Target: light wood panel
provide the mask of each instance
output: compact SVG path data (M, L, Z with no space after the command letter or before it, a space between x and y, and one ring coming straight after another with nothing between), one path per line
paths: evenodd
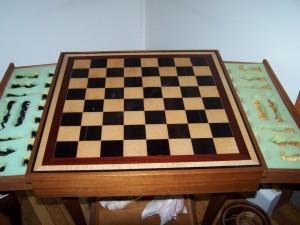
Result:
M22 213L23 225L75 225L75 224L64 203L61 198L39 198L34 195L33 191L19 191L16 193L19 199ZM88 199L80 199L82 211L85 216L86 222L88 224L90 224L90 211L88 207ZM0 219L0 224L6 225L6 223L3 223Z
M138 171L105 172L97 173L79 173L73 174L67 173L47 174L47 177L41 176L35 174L31 177L36 196L47 197L57 197L61 196L70 197L90 197L97 196L101 197L114 196L134 196L157 195L184 194L205 193L215 193L247 191L253 191L257 189L257 184L260 180L262 171L258 168L241 168L234 170L225 168L217 172L213 169L201 170L182 170ZM49 180L55 180L55 182L49 182Z

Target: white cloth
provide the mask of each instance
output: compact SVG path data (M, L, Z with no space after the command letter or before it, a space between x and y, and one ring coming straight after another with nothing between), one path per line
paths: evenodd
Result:
M187 215L187 209L184 205L184 201L183 196L168 196L168 198L161 199L158 197L147 204L147 205L143 211L141 216L143 220L144 219L157 213L160 217L160 225L164 225L170 221L172 220L176 220L178 215L182 213Z
M107 208L109 210L119 210L124 208L135 200L139 199L141 197L127 197L129 198L125 198L122 200L109 200L99 201L102 207Z

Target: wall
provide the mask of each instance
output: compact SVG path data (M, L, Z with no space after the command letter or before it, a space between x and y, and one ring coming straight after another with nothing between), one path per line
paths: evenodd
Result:
M0 1L0 78L4 73L9 63L14 62L16 66L40 64L57 62L59 52L68 51L128 50L135 49L218 49L225 60L261 62L264 58L268 59L279 79L293 102L295 102L300 86L300 71L298 67L298 53L300 49L300 0L267 0L261 1L231 0L227 1L215 0L87 0L53 0L49 1L33 0L12 0L8 1Z
M56 63L58 59L60 52L67 51L88 51L111 50L144 49L144 22L142 18L143 6L141 0L129 0L125 1L119 0L50 0L52 1L30 0L25 1L17 0L0 1L0 27L1 31L0 40L0 79L6 70L9 63L13 62L15 66L32 65L47 63Z
M266 0L262 1L258 0L232 0L228 1L216 0L154 0L146 2L146 49L218 49L222 56L223 60L259 62L266 58L271 65L292 101L294 103L300 87L300 74L298 53L300 52L300 1L294 0Z

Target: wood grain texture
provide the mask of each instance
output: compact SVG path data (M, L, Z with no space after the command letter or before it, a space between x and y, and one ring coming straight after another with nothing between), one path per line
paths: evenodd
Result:
M291 183L293 184L300 183L299 170L295 169L268 169L267 175L266 177L262 177L261 182L262 183Z
M63 210L65 207L63 203L61 198L42 198L42 204L48 212L51 217L53 224L60 225L74 225L73 219L68 219L70 216L67 211ZM295 225L299 224L300 216L300 210L290 203L288 202L275 210L270 217L273 225ZM28 198L26 193L20 190L17 194L21 204L22 214L23 220L21 225L36 225L48 223L43 220L40 221L37 215L39 212L34 210ZM86 220L88 224L93 225L97 225L101 224L101 220L103 213L107 215L114 213L107 210L99 209L101 207L96 199L92 199L91 203L87 198L81 199L83 209L85 214L91 217L91 220ZM195 224L202 224L203 217L207 207L209 199L209 195L203 194L199 195L192 196L195 211L195 215L197 215L197 218L193 220L198 222ZM8 218L0 214L0 224L6 225L10 225ZM234 194L225 202L224 206L240 198ZM211 225L216 225L217 221L221 214L221 208ZM155 218L148 218L153 222L153 219L158 222L158 223L150 223L153 224L159 224L159 220L156 215ZM137 215L141 213L142 207L140 207L140 212L137 208L133 207ZM87 205L91 206L91 210L87 210ZM180 215L178 218L178 222L182 219ZM188 202L186 205L189 208ZM188 212L192 212L193 209ZM129 217L125 219L131 219ZM110 216L106 218L107 220ZM176 223L176 221L172 221Z
M297 111L300 117L300 92L299 92L295 105Z
M28 190L32 189L32 188L31 184L27 184L25 181L25 179L24 175L18 175L16 176L0 176L0 191L11 191L24 190Z
M32 183L35 193L39 196L63 196L67 197L90 196L124 196L168 194L213 193L255 190L262 173L262 169L259 163L243 120L236 105L223 70L222 61L217 51L203 51L167 52L143 52L107 53L107 56L103 53L62 53L54 78L54 83L53 87L63 83L64 77L64 71L71 67L67 60L79 60L73 65L77 68L90 63L91 58L97 59L108 58L106 62L112 66L123 66L125 59L137 58L141 57L141 64L154 64L149 58L155 58L158 63L158 56L165 58L177 56L181 59L180 64L186 65L186 57L191 58L198 56L202 59L207 59L209 63L215 63L210 69L215 74L220 74L221 78L216 79L218 83L223 83L220 93L227 93L229 99L224 101L227 108L226 113L231 119L235 120L234 133L240 133L236 139L241 153L239 158L234 154L222 154L223 160L201 161L197 167L193 164L186 165L184 161L176 161L177 167L158 160L159 165L141 162L137 167L130 167L131 164L114 164L112 169L106 169L100 164L86 164L94 158L87 157L85 163L77 165L75 161L72 165L64 164L43 164L43 160L47 147L47 139L55 113L55 109L60 104L55 100L59 98L60 90L58 88L49 92L52 100L47 101L46 108L48 118L41 121L44 127L39 129L37 137L42 142L34 144L33 153L37 158L32 157L28 167L32 168L27 171L27 175ZM210 154L204 154L203 159L212 160ZM63 158L57 158L62 162L73 159ZM135 69L135 67L125 67L123 71ZM70 84L76 87L81 84L75 83ZM55 140L51 140L51 145L55 145ZM136 159L135 163L139 164L137 158L131 157ZM183 82L190 82L188 79ZM135 72L131 70L130 74Z
M3 93L8 82L15 68L14 64L12 63L10 63L1 81L0 86L0 98L2 97Z
M283 205L278 209L271 215L272 223L272 225L297 225L299 224L300 216L300 210L295 206L290 203L287 203Z
M185 52L155 52L149 53L145 52L139 55L135 55L133 51L126 54L115 53L115 55L95 54L90 54L81 53L70 55L62 52L63 58L59 63L61 69L55 75L54 80L56 89L54 91L50 90L49 96L52 102L48 109L46 106L48 112L47 121L44 127L40 144L36 147L40 148L36 161L34 169L38 171L54 171L97 170L110 170L154 168L199 167L221 166L251 165L257 165L257 158L253 151L251 142L248 137L245 129L234 100L230 94L230 90L224 77L222 66L221 68L218 56L214 51L210 53L198 51L183 53ZM75 101L71 104L72 100L66 98L66 95L75 91L90 91L97 92L105 87L97 88L86 87L87 80L94 81L90 76L94 77L94 74L89 72L94 70L93 66L89 65L98 60L104 60L108 68L99 68L107 70L113 69L109 67L117 66L110 61L118 61L117 65L123 68L117 68L125 71L120 78L110 77L109 73L105 74L97 74L97 76L104 76L104 78L97 78L107 80L104 87L112 85L111 80L117 80L122 83L114 83L116 89L120 86L126 92L129 87L124 88L123 77L128 78L133 73L126 73L127 70L137 69L140 71L136 78L144 79L150 78L153 79L158 78L158 84L160 89L162 85L159 79L171 78L163 75L159 78L158 74L154 73L152 77L142 76L141 69L150 69L148 68L141 68L140 66L124 67L124 63L132 58L137 59L141 64L145 63L149 64L148 60L154 60L159 61L160 57L166 57L178 63L176 66L185 65L191 65L191 61L199 56L201 60L205 60L205 65L196 65L192 74L182 76L181 72L175 71L184 68L192 69L194 67L174 67L173 63L171 67L176 73L171 75L173 79L181 78L180 81L188 82L184 79L193 78L195 79L193 86L198 89L198 85L194 73L197 78L208 78L214 80L215 84L204 84L209 86L214 87L221 93L217 95L221 99L228 117L230 117L230 124L236 143L228 146L226 151L225 145L221 146L217 144L215 146L220 148L216 150L217 154L195 154L194 156L189 154L185 155L182 149L183 154L170 155L172 157L131 157L131 155L124 157L99 157L102 153L102 144L101 146L101 153L95 151L91 154L85 156L86 148L82 149L83 140L79 143L76 149L72 148L72 152L80 152L80 157L73 156L71 157L55 157L56 153L65 152L65 144L76 143L79 135L80 129L79 124L73 125L74 131L71 136L66 134L70 124L65 125L57 123L56 121L61 121L62 109L65 103L69 103L74 106L79 100ZM111 134L116 132L106 132L110 135L104 135L105 132L111 124L98 124L94 123L89 125L97 126L98 132L102 127L102 136L97 139L92 140L104 141L111 140ZM98 96L96 100L104 101L104 109L98 109L102 112L111 111L109 109L105 109L106 103L113 100ZM82 77L82 75L71 75L79 71L85 73L84 77L88 76L85 83L78 82L78 76ZM209 68L209 74L203 74L202 67ZM202 138L197 128L196 137L191 138ZM239 154L231 154L230 149L236 149L235 153L239 152ZM120 134L116 140L122 141L123 137ZM119 127L118 133L123 133L122 126ZM139 96L139 101L149 97ZM155 67L155 69L164 69L170 67L160 67ZM201 99L198 95L191 99ZM124 151L126 151L128 145L124 144ZM82 112L83 108L79 112L76 108L77 115ZM178 99L183 97L180 92ZM183 100L186 101L190 100L190 97ZM69 107L65 107L67 111L69 113ZM167 124L169 125L168 116L167 114ZM164 91L168 87L162 87ZM210 97L209 93L204 93L209 95L205 97ZM71 86L76 88L70 88L69 81ZM164 107L159 110L166 110ZM84 78L79 78L81 82ZM57 131L61 131L58 136ZM39 138L40 133L36 134ZM189 137L183 137L189 140ZM100 149L100 147L95 147L96 149ZM125 136L126 142L128 137ZM200 72L196 71L200 68ZM79 85L82 89L78 89ZM56 147L59 151L55 151ZM170 136L170 139L175 138ZM134 138L129 139L134 141ZM201 86L199 88L201 93ZM172 94L173 98L176 96ZM84 101L80 98L82 103ZM213 123L216 121L209 121ZM174 163L167 163L169 162L176 162ZM79 67L83 65L85 67ZM205 100L211 100L210 98ZM147 129L147 134L149 133ZM151 139L152 137L147 137ZM238 151L236 146L238 146Z
M55 225L75 225L74 221L66 207L62 199L63 198L40 198L35 196L32 191L17 191L16 193L18 197L21 206L22 216L23 221L22 222L23 225L38 225L42 224ZM85 215L86 224L90 224L90 212L88 199L80 199L80 206L82 211ZM0 224L3 222L0 219Z
M238 192L239 191L252 191L256 190L262 171L256 168L240 168L233 170L227 168L216 171L215 169L197 170L170 170L136 171L103 172L77 173L64 173L50 174L46 177L35 174L31 177L36 195L45 197L68 196L84 197L101 196L125 196L148 195L184 194L203 193ZM55 180L55 182L49 182L49 180Z
M42 225L42 223L39 219L38 215L36 214L39 212L36 212L29 199L27 196L26 192L22 191L17 193L21 206L21 208L23 220L24 221L29 225Z
M217 216L220 208L222 208L223 205L228 198L229 197L228 194L227 194L221 193L223 194L214 194L210 195L209 201L204 215L202 221L202 223L207 224L212 224L214 220Z
M69 214L61 198L42 198L41 200L49 214L54 224L70 224L75 225L74 221L73 220Z
M39 221L43 221L42 224L48 225L52 225L53 223L53 221L47 210L43 204L42 200L39 198L37 198L34 196L32 191L27 191L27 197L31 205L36 213L37 217L38 217Z
M73 219L74 219L75 224L79 224L86 225L86 221L84 216L83 213L81 206L80 206L78 198L71 197L73 198L63 198L63 200L65 204L68 209L69 213L71 214Z

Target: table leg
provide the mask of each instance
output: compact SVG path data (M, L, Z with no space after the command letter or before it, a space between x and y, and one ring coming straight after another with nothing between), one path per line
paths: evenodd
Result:
M18 225L22 224L21 207L18 199L15 194L9 194L9 195L1 199L0 200L0 212L9 217L12 225Z
M86 225L86 222L80 205L79 200L80 199L73 197L75 198L68 197L67 198L63 198L63 200L67 208L75 223L75 224L80 225Z
M293 184L283 184L279 186L282 192L282 193L277 204L276 205L273 211L274 211L279 208L286 203L289 202L290 199L292 195L295 188L295 185Z
M219 211L225 202L229 197L229 194L212 194L210 197L209 202L207 207L203 218L202 225L211 225L216 217Z

